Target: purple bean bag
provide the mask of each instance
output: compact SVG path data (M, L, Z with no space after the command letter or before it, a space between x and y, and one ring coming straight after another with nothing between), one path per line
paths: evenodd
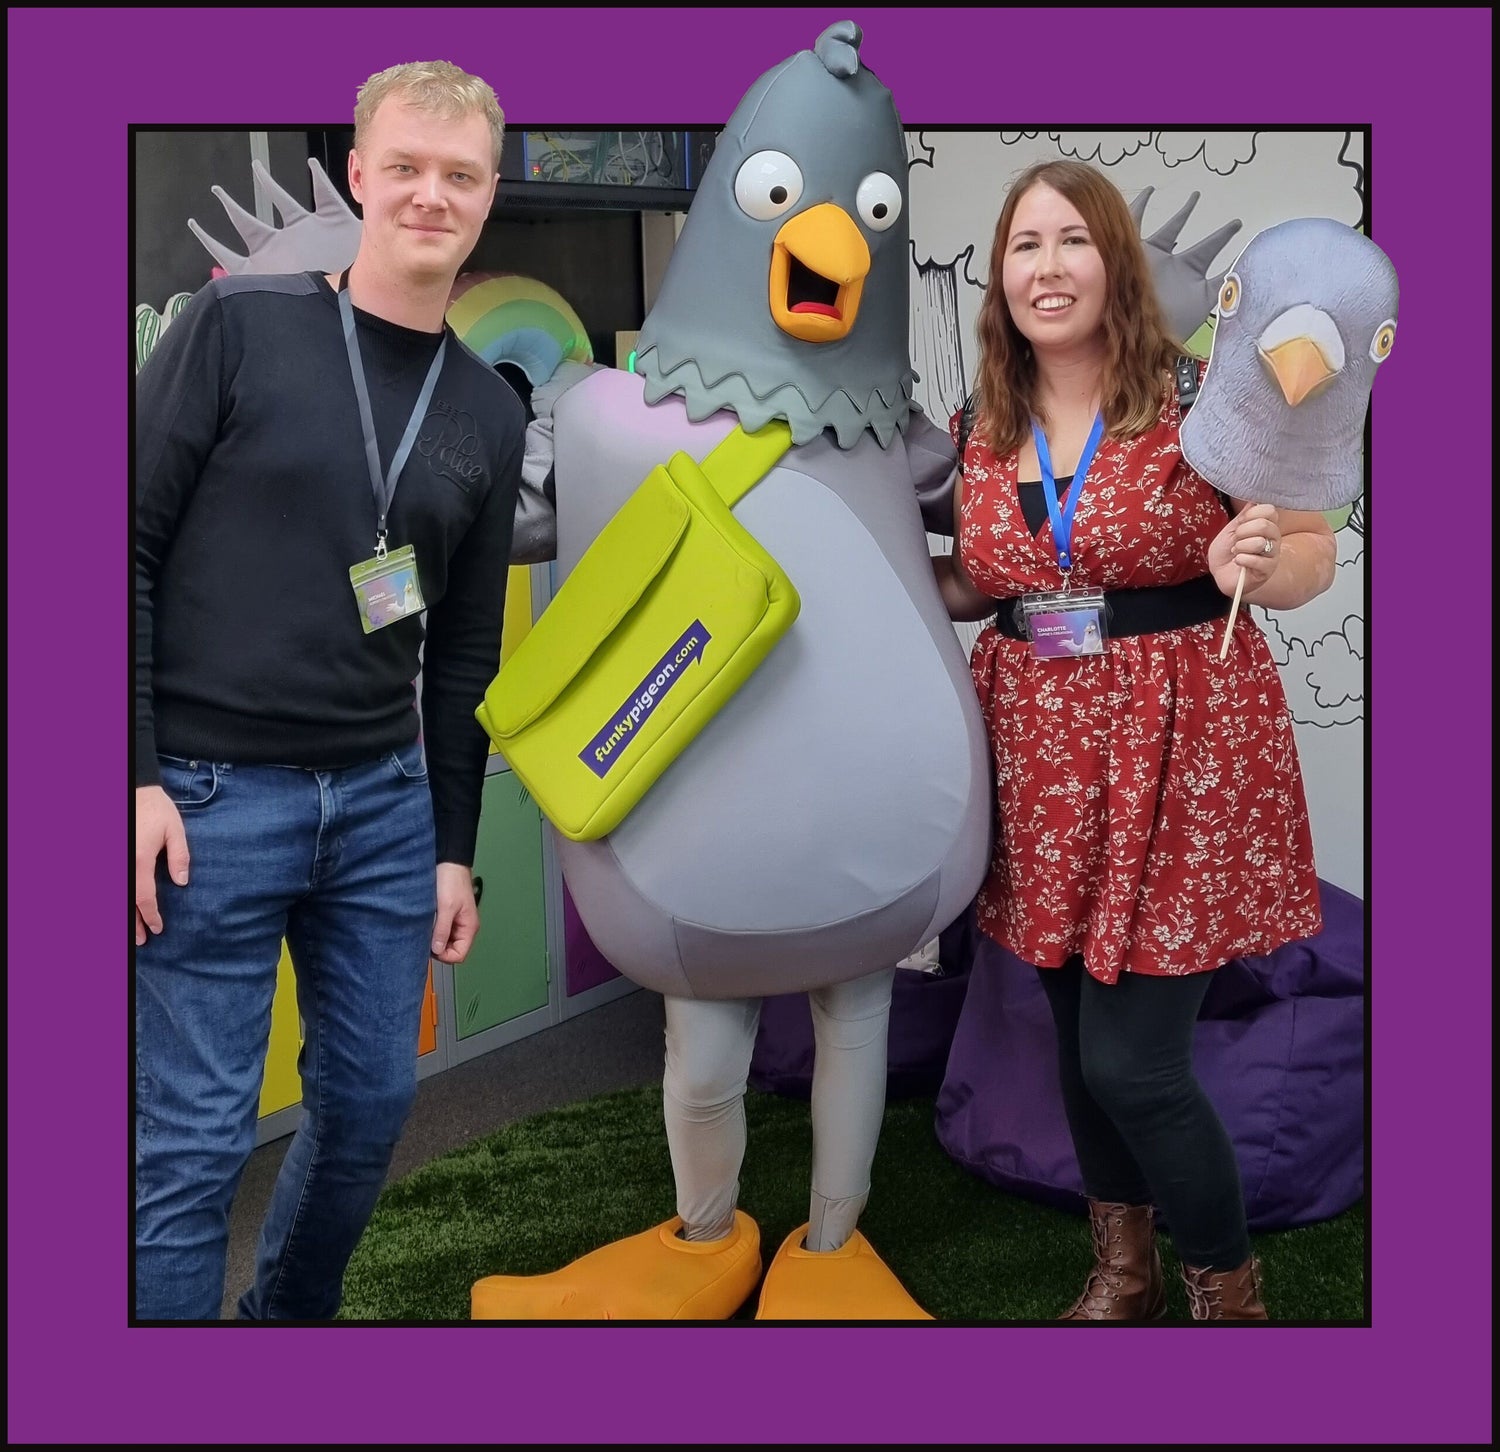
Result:
M1279 1229L1324 1220L1344 1211L1364 1193L1364 904L1332 884L1321 882L1324 931L1266 956L1234 960L1218 971L1205 999L1195 1037L1195 1067L1236 1148L1251 1230ZM949 1155L977 1175L1016 1194L1081 1211L1085 1205L1058 1085L1054 1026L1036 971L987 938L979 939L937 1104L937 1136Z
M968 913L939 936L939 974L901 968L896 974L888 1036L888 1096L935 1095L942 1081L953 1037L964 1001L977 932ZM748 1080L754 1089L803 1098L810 1097L814 1057L814 1042L810 1007L805 992L765 998Z

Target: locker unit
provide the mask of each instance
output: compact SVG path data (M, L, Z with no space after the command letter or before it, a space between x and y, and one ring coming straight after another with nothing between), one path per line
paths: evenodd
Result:
M451 966L454 1003L453 1033L468 1058L469 1041L547 1006L549 985L547 930L543 885L541 814L510 770L491 771L485 782L474 864L475 893L483 929L464 963Z

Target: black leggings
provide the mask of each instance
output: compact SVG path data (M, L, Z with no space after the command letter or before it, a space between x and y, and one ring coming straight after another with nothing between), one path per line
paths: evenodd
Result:
M1170 1229L1179 1258L1192 1267L1226 1270L1242 1266L1251 1256L1242 1191L1232 1144L1218 1116L1192 1072L1192 1031L1211 976L1206 971L1176 978L1123 974L1115 985L1102 984L1087 973L1076 955L1060 969L1038 969L1058 1030L1060 1075L1065 1107L1087 1194L1095 1200L1157 1206Z

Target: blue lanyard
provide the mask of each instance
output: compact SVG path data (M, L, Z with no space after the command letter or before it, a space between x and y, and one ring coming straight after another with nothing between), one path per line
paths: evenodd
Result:
M1073 568L1070 547L1072 522L1082 492L1086 474L1103 434L1104 421L1102 411L1097 415L1078 462L1065 506L1060 509L1050 455L1044 433L1034 418L1031 422L1042 479L1043 488L1060 566L1065 576Z
M338 295L344 335L358 403L366 454L378 516L375 559L386 558L386 520L398 479L426 414L445 356L447 338L445 333L425 379L403 436L392 459L387 477L382 481L373 418L356 332L352 304L346 286Z

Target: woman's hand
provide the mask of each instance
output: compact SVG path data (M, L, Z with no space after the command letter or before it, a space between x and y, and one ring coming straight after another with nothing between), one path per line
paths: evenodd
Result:
M1333 530L1320 512L1283 510L1264 504L1245 504L1211 544L1208 555L1209 568L1220 591L1233 598L1242 565L1246 573L1242 598L1268 609L1296 609L1329 588L1335 578L1337 547Z
M1280 563L1282 533L1276 507L1266 504L1254 504L1246 507L1230 521L1212 542L1208 554L1209 568L1218 587L1225 596L1233 597L1238 586L1240 569L1245 571L1244 594L1247 598L1269 581Z

